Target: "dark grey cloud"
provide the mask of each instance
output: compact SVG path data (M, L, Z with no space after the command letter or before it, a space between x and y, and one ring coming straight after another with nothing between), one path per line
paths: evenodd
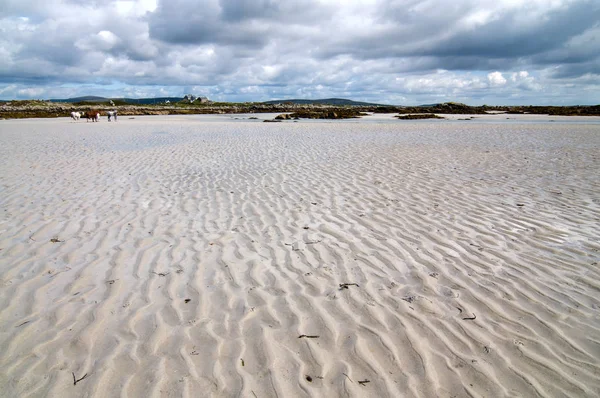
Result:
M571 78L583 76L588 75L593 75L600 76L600 57L592 61L581 63L577 63L565 64L556 66L551 74L552 77L559 79Z
M564 8L552 10L539 19L534 18L523 20L523 9L512 10L492 21L471 31L463 31L453 37L442 40L424 52L434 55L450 55L486 57L517 57L530 56L561 47L569 40L597 24L600 19L600 3L596 1L583 1Z
M282 6L280 2L273 0L220 0L219 4L221 9L222 19L226 21L241 21L251 19L268 19L276 17L280 14Z
M232 45L253 50L262 48L272 41L286 37L295 26L313 26L322 21L326 21L331 12L331 7L323 6L312 0L291 0L287 1L267 0L208 0L201 4L187 0L160 1L158 8L147 17L151 38L174 44L201 44Z
M268 25L255 23L250 18L236 19L232 22L228 21L223 15L221 5L216 1L208 1L200 6L196 3L183 0L174 0L166 2L161 2L156 11L152 13L148 19L151 37L170 43L185 44L206 44L210 43L226 45L235 45L253 48L264 46L268 39Z
M405 104L446 100L461 100L465 102L508 103L575 101L600 102L600 60L600 3L595 0L530 0L526 3L512 0L398 0L252 0L122 0L100 1L51 0L41 2L31 0L0 0L0 98L38 96L43 95L111 93L115 95L181 95L187 90L225 100L263 100L275 98L341 96L364 100Z
M320 54L324 59L341 54L351 54L360 59L399 57L437 57L438 62L432 63L432 67L459 70L479 70L483 68L505 68L507 60L513 59L515 64L523 57L531 57L561 48L573 38L599 25L600 17L600 2L593 0L572 2L543 13L525 3L517 8L495 10L478 7L481 2L470 0L458 0L450 3L429 2L430 7L417 7L424 3L415 1L396 1L385 4L375 18L382 24L380 29L360 32L353 36L336 40L334 44L320 49ZM592 57L590 51L581 51L579 56Z

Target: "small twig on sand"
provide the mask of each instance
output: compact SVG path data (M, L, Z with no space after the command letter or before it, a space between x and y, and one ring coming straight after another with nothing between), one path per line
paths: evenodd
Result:
M305 335L303 334L298 337L299 338L311 338L311 339L315 338L319 338L321 336L315 335Z
M49 240L51 241L49 242L54 243L59 243L64 242L64 240L60 240L57 238L53 238Z
M51 275L50 274L50 278L54 278L56 276L60 274L68 271L72 269L69 267L67 267L67 268L61 271L55 273Z
M82 377L80 379L76 379L76 377L73 371L72 373L74 382L74 386L75 385L79 382L86 378L88 375L87 373Z
M366 379L365 380L359 381L358 382L359 384L364 386L365 384L370 383L370 380Z
M464 320L475 320L476 318L476 316L473 312L473 317L467 317L461 318Z
M17 327L19 327L31 322L32 321L26 321L16 326Z
M158 273L153 271L151 272L159 276L163 277L168 275L169 273L170 272L162 273L164 272Z
M351 382L353 382L349 376L345 373L342 373L343 375L347 377L350 381Z
M341 283L343 284L339 284L340 289L338 290L348 289L349 286L355 286L359 287L360 286L356 283Z

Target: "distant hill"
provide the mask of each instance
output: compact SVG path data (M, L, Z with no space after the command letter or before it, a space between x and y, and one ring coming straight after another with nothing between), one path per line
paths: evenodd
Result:
M416 106L418 107L433 107L446 106L465 107L472 107L463 103L455 102L444 102L446 103L442 103L424 104Z
M284 104L288 103L297 104L307 105L316 104L322 105L345 106L349 105L352 106L385 106L380 104L363 102L354 101L346 99L334 98L330 98L328 99L318 99L314 100L304 99L295 99L277 100L262 102L265 104Z
M132 104L157 104L164 103L169 100L172 103L183 101L183 97L158 97L156 98L142 98L138 99L126 98L115 99Z
M65 102L69 103L80 102L107 102L110 100L107 98L96 96L81 96L83 97L79 97L67 99L51 99L48 101L53 102Z
M147 98L141 98L137 99L133 98L108 98L96 96L82 96L84 97L79 97L64 99L50 99L49 102L70 103L87 102L91 102L95 103L104 102L108 103L111 99L115 102L125 103L130 104L140 104L144 105L153 104L158 104L166 102L167 100L173 103L183 100L183 97L169 97Z
M111 99L116 103L137 104L141 105L158 104L164 103L167 101L174 103L181 102L185 97L170 97L148 98L109 98L97 96L82 96L78 97L63 99L50 99L49 102L64 103L80 103L84 102L97 103L108 103ZM263 102L263 104L267 104L271 105L276 104L283 104L290 103L295 104L310 105L314 104L319 105L346 106L388 106L380 104L364 102L354 101L346 99L334 98L330 98L326 99L317 99L313 100L307 99L296 99L276 100Z

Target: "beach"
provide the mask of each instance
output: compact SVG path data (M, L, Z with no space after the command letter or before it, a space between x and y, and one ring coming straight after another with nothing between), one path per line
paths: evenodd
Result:
M489 115L462 122L456 114L445 120L397 121L390 115L374 115L354 120L263 123L264 115L125 116L114 122L91 123L61 119L0 120L0 396L5 397L305 397L596 397L600 390L600 118L520 115Z

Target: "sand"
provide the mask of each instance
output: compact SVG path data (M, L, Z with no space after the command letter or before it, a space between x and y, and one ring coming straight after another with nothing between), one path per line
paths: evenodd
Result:
M374 115L364 120L269 123L228 115L119 118L118 123L74 121L68 119L0 121L0 395L4 397L234 397L567 397L600 395L600 119L493 115L469 121L396 121L389 115Z

